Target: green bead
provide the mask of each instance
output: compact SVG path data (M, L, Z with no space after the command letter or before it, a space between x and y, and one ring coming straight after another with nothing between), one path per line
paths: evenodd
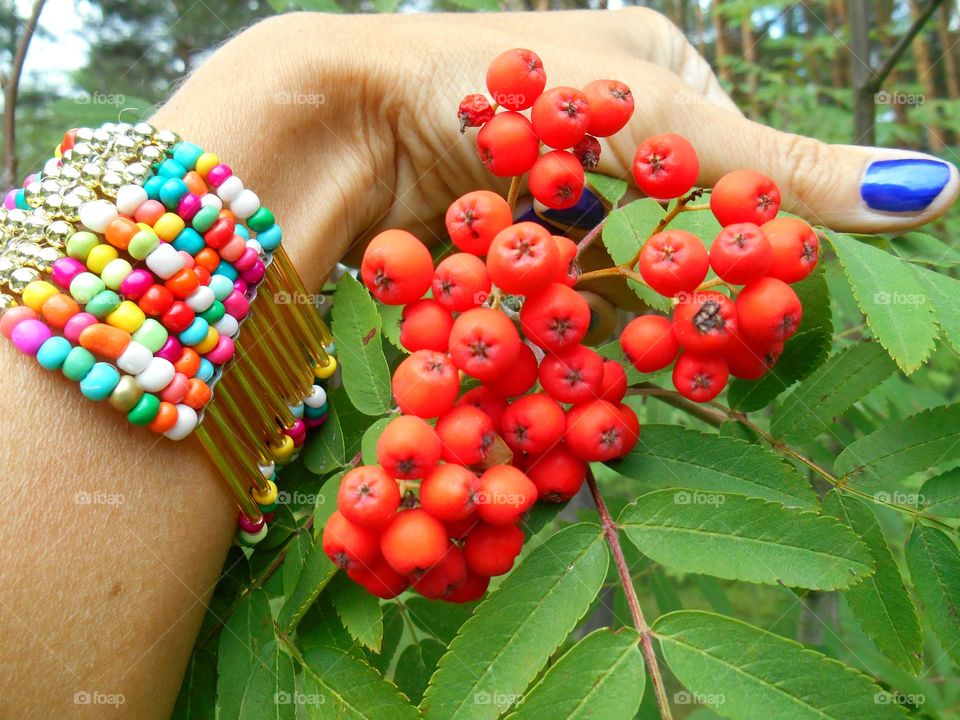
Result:
M134 425L145 426L151 423L156 417L159 411L160 405L160 401L157 396L149 393L145 393L127 415L128 421Z
M126 278L132 271L132 267L129 262L121 258L118 258L108 263L101 273L101 277L109 289L118 290Z
M87 231L82 231L75 233L68 238L66 245L66 251L68 256L84 263L91 249L100 243L98 237L92 233Z
M208 309L198 315L212 325L221 319L225 313L225 308L222 302L216 299Z
M80 346L74 346L65 359L61 368L64 376L73 381L78 382L84 378L90 371L96 362L94 355L84 348Z
M119 295L115 292L111 290L103 290L97 294L87 302L84 310L101 320L118 308L121 302Z
M275 219L273 214L267 207L260 207L253 215L248 218L247 225L251 230L258 233L268 229L275 224Z
M131 239L127 251L133 258L140 260L144 259L155 249L159 246L160 241L155 232L151 229L145 229L136 233Z
M105 290L106 286L103 280L95 274L88 272L79 273L71 282L69 289L70 294L76 302L82 306L87 304L94 297Z
M267 514L275 511L279 504L275 501L268 505L259 505L260 510L263 514Z
M198 233L204 233L212 227L217 221L219 217L219 212L215 207L207 206L197 212L192 221L191 225Z
M155 353L159 351L167 341L168 333L165 327L156 320L152 318L147 318L138 330L132 335L132 339L145 346Z

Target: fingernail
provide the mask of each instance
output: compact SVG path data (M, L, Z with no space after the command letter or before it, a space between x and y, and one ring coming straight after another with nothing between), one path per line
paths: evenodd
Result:
M916 158L908 159L875 161L868 167L861 185L861 197L870 209L886 212L917 212L925 210L940 194L949 181L951 173L949 165L939 160Z

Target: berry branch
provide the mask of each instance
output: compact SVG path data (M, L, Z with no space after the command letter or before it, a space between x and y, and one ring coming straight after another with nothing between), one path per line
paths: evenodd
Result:
M679 199L674 206L658 223L647 239L649 241L652 237L665 230L669 225L678 215L684 211L691 202L701 197L705 191L703 188L696 188L686 195ZM639 260L641 252L646 243L642 243L638 248L634 256L624 265L629 268L633 268ZM705 206L707 210L710 206Z

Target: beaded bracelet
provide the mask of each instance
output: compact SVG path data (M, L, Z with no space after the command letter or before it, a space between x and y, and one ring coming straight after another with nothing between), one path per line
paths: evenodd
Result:
M79 383L82 394L126 413L128 421L177 441L196 433L238 503L238 541L251 546L263 538L276 505L275 466L294 459L310 428L322 426L328 414L324 381L336 371L331 335L312 304L282 302L288 297L307 297L306 290L281 245L282 232L270 211L217 156L147 124L108 123L97 129L81 128L68 131L41 173L28 177L22 188L7 192L0 213L0 332L41 365Z

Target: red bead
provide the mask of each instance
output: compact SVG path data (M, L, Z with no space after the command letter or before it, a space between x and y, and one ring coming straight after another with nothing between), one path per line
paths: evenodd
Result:
M228 218L221 217L204 235L207 246L215 249L219 249L225 245L232 239L235 229L235 222Z
M171 332L176 333L182 332L191 325L195 318L195 312L184 302L179 300L172 303L168 310L164 313L161 319L162 324Z
M141 295L138 304L140 308L146 315L156 317L164 314L170 307L174 300L173 294L165 285L153 284Z
M199 280L193 269L189 268L183 268L165 282L165 286L170 290L177 299L184 299L198 289L199 285Z

